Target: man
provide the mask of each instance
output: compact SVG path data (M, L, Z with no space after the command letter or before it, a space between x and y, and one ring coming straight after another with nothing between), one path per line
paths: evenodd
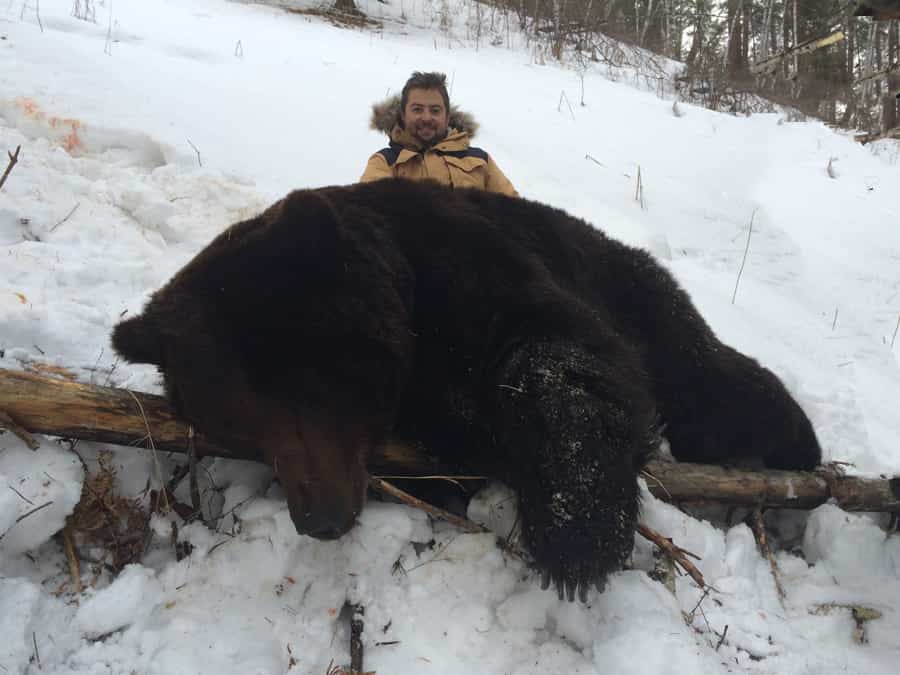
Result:
M400 96L394 96L379 104L374 105L371 128L385 132L390 137L390 145L371 156L359 182L366 182L388 178L430 179L452 187L474 187L518 197L513 186L490 156L483 150L469 145L470 138L474 136L477 126L472 116L450 107L445 74L415 72L405 84Z

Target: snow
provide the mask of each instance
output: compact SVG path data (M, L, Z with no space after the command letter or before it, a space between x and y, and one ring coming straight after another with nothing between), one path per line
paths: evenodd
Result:
M119 630L131 625L144 613L150 614L162 601L162 588L155 575L154 570L138 565L127 565L110 585L87 597L78 608L74 618L74 623L77 630L88 636L97 637Z
M900 150L888 143L866 148L816 122L792 123L779 114L733 117L682 104L674 116L671 95L635 82L634 72L595 66L585 73L583 107L578 72L542 60L500 17L480 39L473 32L474 2L423 0L360 3L369 14L386 16L383 30L346 30L274 7L209 0L96 2L97 24L71 17L71 0L45 0L37 5L15 0L0 14L0 149L23 148L0 197L0 367L44 371L59 367L80 381L159 392L159 378L152 368L118 363L108 344L109 331L226 225L254 214L291 188L353 182L384 139L368 129L369 105L399 88L412 70L444 70L452 81L452 98L482 123L479 139L524 196L565 208L624 241L650 249L675 273L720 337L775 369L810 415L829 459L845 462L860 475L900 474L900 372L894 334L900 312ZM329 662L349 662L345 601L365 605L365 668L382 673L845 673L895 673L900 645L900 538L885 534L883 518L822 506L814 511L771 514L784 601L747 525L713 513L691 516L645 493L642 520L703 559L696 564L714 589L705 596L687 576L676 579L676 596L645 573L653 567L652 546L636 540L633 565L582 604L563 603L488 534L465 534L405 506L369 503L355 529L335 543L297 536L268 467L216 459L200 473L205 512L217 526L179 525L178 540L193 549L177 561L170 517L153 516L154 541L136 565L95 578L84 562L85 593L74 595L58 532L80 496L85 472L78 457L55 439L41 437L37 452L7 433L0 441L0 671L14 673L324 673ZM175 458L81 442L76 449L92 472L101 451L112 450L120 495L134 499L175 465ZM495 485L471 504L470 515L506 535L516 512L508 491ZM859 628L853 607L878 612ZM633 199L639 166L644 208ZM749 234L748 258L732 301Z
M72 512L81 495L83 469L76 455L45 442L36 452L19 443L11 443L5 436L0 439L0 536L0 559L6 555L18 555L37 548L64 526L66 516ZM32 512L36 515L27 517Z

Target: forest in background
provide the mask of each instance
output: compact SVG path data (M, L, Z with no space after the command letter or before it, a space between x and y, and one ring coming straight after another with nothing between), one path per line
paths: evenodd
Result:
M897 119L900 91L900 44L897 20L879 21L853 15L860 1L891 5L893 0L487 0L473 3L467 23L467 37L500 45L511 26L532 40L540 58L569 62L586 69L591 62L619 66L644 58L661 80L668 71L661 63L653 63L653 54L683 62L686 66L674 81L680 99L721 111L746 114L771 110L774 103L794 110L798 116L811 116L838 127L869 132L859 140L869 140L880 135L900 137ZM336 0L335 9L353 10L353 0ZM647 58L623 48L623 44L642 48Z

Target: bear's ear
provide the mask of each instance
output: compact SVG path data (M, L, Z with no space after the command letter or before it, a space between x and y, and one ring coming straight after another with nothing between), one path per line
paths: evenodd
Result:
M327 195L320 190L297 190L287 195L277 206L270 221L273 233L277 235L273 239L283 249L286 245L292 248L290 255L300 255L302 259L315 261L330 260L342 251L344 238L337 212Z
M144 314L123 321L116 325L112 334L111 341L115 350L128 361L134 363L148 363L162 366L164 348L161 334L158 330L156 324Z

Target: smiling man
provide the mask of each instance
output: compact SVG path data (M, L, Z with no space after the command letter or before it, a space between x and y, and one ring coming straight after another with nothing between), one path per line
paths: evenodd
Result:
M385 132L390 139L390 145L371 156L359 182L364 182L397 177L417 180L430 179L452 187L474 187L518 197L513 186L490 156L482 149L470 146L470 141L478 127L471 115L450 107L445 74L415 72L405 84L401 93L373 106L371 128Z

